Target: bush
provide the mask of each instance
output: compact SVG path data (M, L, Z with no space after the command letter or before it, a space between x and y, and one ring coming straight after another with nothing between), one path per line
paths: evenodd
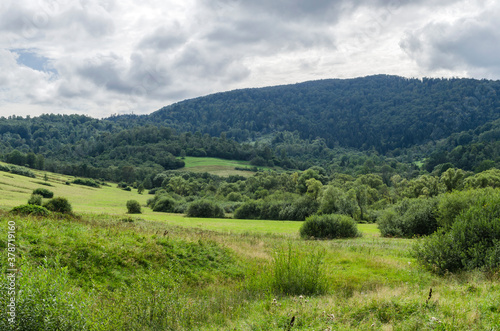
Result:
M317 212L319 207L319 203L318 201L307 196L303 196L298 199L291 204L285 206L280 212L279 219L284 220L288 220L303 221L309 216Z
M497 190L496 194L489 195L485 201L478 201L464 212L459 215L449 229L444 228L418 243L414 249L415 254L420 263L429 269L440 274L462 270L471 270L476 269L491 270L498 269L500 265L500 195Z
M308 217L300 229L300 236L304 239L314 238L317 239L352 238L361 236L357 228L356 222L350 217L346 215L334 214L330 214L328 215L315 215Z
M41 206L36 205L32 204L27 204L29 205L24 205L18 206L13 208L10 212L17 215L30 215L46 217L50 214L49 210Z
M198 200L191 203L188 208L187 212L187 216L191 217L214 218L220 218L224 217L224 210L218 205L212 202L205 200Z
M100 187L100 185L92 179L82 179L78 178L74 180L73 181L72 183L76 184L81 185L98 188Z
M10 172L11 170L9 166L0 164L0 171L6 172Z
M14 166L10 168L10 171L11 173L23 176L34 178L36 178L36 175L30 170L28 168L16 166Z
M29 200L28 199L28 204L31 205L36 205L40 206L42 205L43 197L40 195L36 194L32 194Z
M129 214L140 214L141 212L141 207L138 201L134 200L130 200L126 202L127 209Z
M40 195L44 198L49 198L49 199L53 197L54 195L55 194L51 191L45 188L38 188L34 190L33 190L32 194L35 195Z
M473 205L480 203L485 203L489 196L495 195L496 190L491 188L486 188L484 189L477 189L465 191L459 191L443 195L440 199L438 206L437 215L438 225L446 228L450 228L454 222L457 216L468 209Z
M175 200L174 200L168 196L159 196L154 203L153 208L152 206L153 211L158 212L174 212L174 209L176 204Z
M260 204L256 201L255 200L251 200L246 202L237 208L234 213L234 218L239 219L259 219L260 217L261 212L261 208Z
M72 207L68 200L66 198L58 197L57 197L50 200L44 204L44 207L51 211L56 212L68 214L72 212Z
M395 206L381 213L377 221L378 227L383 237L403 237L410 238L415 236L428 235L436 231L438 227L437 220L437 206L438 200L435 198L415 198L413 199L405 199Z

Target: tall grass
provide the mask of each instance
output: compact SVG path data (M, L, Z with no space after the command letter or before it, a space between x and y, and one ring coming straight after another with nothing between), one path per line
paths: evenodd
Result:
M272 275L271 288L275 293L283 295L303 295L322 294L326 292L326 287L323 266L323 261L325 254L325 250L320 248L306 249L305 245L300 245L289 241L284 245L278 246L273 253L272 268Z

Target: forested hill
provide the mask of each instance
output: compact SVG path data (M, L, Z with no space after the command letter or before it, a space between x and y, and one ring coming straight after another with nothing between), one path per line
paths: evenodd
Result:
M353 79L333 79L254 89L245 89L211 95L181 102L165 107L147 116L137 116L141 123L160 123L184 131L207 133L218 137L222 131L240 142L256 136L283 131L298 131L302 139L324 138L329 147L337 146L377 150L383 153L398 148L402 148L448 137L453 133L470 130L500 117L500 81L465 79L411 79L394 76L379 75ZM118 116L115 120L124 120Z

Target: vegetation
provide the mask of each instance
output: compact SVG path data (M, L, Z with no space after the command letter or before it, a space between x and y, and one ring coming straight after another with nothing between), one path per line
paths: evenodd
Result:
M300 229L300 236L305 239L327 239L348 238L352 238L361 236L357 229L356 222L351 217L344 215L333 214L329 215L314 215L307 218Z
M224 211L221 207L214 203L209 201L203 200L197 200L199 201L192 202L189 206L187 210L187 216L191 217L212 218L220 218L224 217Z
M14 330L86 329L91 330L124 330L345 329L492 329L500 324L498 273L500 269L500 160L498 156L498 82L457 79L406 79L388 76L375 76L362 79L322 81L270 88L234 91L182 102L146 116L117 116L101 120L75 115L0 118L0 157L9 164L0 163L0 188L2 195L0 226L15 222L19 264L18 318ZM7 262L3 258L0 265L1 282L6 282ZM7 329L5 317L1 316L0 329ZM8 246L6 239L0 237L0 249ZM0 305L4 305L7 296L1 294Z
M140 214L141 212L141 207L139 202L135 200L128 200L126 204L127 209L129 214Z
M57 197L51 199L45 203L44 203L43 207L51 211L66 214L70 214L72 211L72 207L68 200L65 198L61 197Z
M54 194L53 192L47 189L43 188L38 188L34 190L33 190L32 194L35 195L40 195L44 198L53 198Z

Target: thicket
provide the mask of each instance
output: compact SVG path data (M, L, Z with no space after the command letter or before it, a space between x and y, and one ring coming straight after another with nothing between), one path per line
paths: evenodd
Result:
M65 214L69 214L72 213L72 207L68 200L65 198L61 197L57 197L51 199L45 203L44 203L43 207L51 211Z
M192 202L189 206L187 210L187 216L191 217L212 218L223 218L225 214L223 209L217 204L213 202L205 200L199 200Z
M326 239L349 238L353 238L361 236L361 234L357 228L357 224L350 216L335 214L331 214L329 215L314 215L307 218L299 230L300 236L304 239Z
M410 238L416 236L429 235L436 231L438 227L437 217L438 211L437 205L438 203L438 198L417 198L413 199L405 199L394 206L387 209L382 212L377 222L379 230L381 231L382 236L403 237Z
M38 205L32 204L26 204L28 205L23 205L14 207L10 212L17 215L25 215L42 216L44 217L49 216L50 212L47 208Z
M87 186L92 187L99 188L100 186L95 180L86 178L87 179L78 178L74 180L73 179L72 183L75 184Z
M35 195L40 195L44 198L53 198L54 194L53 192L47 189L43 188L38 188L34 190L33 190L32 194Z
M468 204L453 215L451 222L446 222L447 226L421 241L415 248L415 254L420 263L432 271L442 274L462 270L480 269L485 270L497 270L500 266L500 192L496 190L483 190L482 195L478 200L478 191L463 192L465 195L469 195ZM453 214L446 213L447 217Z

